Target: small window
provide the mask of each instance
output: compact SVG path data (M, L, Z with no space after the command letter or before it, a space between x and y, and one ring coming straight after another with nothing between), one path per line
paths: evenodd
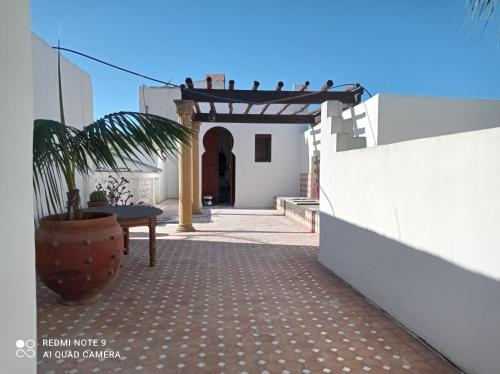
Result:
M271 134L255 134L255 162L271 162L271 138L272 140Z

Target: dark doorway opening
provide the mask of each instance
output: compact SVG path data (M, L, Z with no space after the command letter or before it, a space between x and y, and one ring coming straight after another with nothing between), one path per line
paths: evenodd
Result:
M232 151L234 140L232 134L226 129L222 127L213 127L204 134L203 141L205 151L202 156L202 192L203 196L212 196L212 200L213 204L225 204L234 205L235 193L235 157Z

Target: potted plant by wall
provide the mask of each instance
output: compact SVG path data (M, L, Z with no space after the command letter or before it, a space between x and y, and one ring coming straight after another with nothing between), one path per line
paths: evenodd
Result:
M37 271L41 280L46 286L60 295L63 303L71 305L91 303L99 299L101 291L116 275L123 249L123 232L114 215L99 213L86 213L80 209L80 196L76 181L76 174L86 175L94 165L119 172L118 161L126 165L128 160L145 155L150 157L157 155L163 158L176 153L178 144L188 143L191 135L190 130L173 121L156 115L131 112L120 112L107 115L82 129L73 128L65 123L61 88L60 62L59 65L59 83L60 121L38 119L34 121L33 146L33 179L35 198L39 214L46 211L50 214L40 220L35 239Z
M132 200L133 196L130 190L129 185L130 182L123 176L117 177L109 174L106 187L105 188L100 182L97 186L97 190L105 192L109 204L114 206L119 205L134 205Z
M88 207L92 207L109 206L110 205L107 198L106 193L103 191L96 190L92 192L91 192L89 196L89 202L88 200L87 205Z

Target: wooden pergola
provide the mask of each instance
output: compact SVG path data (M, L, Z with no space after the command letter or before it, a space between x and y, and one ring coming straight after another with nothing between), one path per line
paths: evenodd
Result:
M317 91L307 91L310 84L307 80L298 91L282 91L284 84L281 80L276 85L275 90L259 90L259 81L254 81L251 90L236 90L234 80L229 80L229 89L213 89L211 76L206 78L207 88L195 88L191 78L186 78L186 85L181 86L182 100L193 100L195 110L192 117L192 121L203 122L234 123L257 123L310 124L314 126L318 121L319 109L308 111L309 106L332 100L338 100L349 106L360 103L364 90L358 83L343 91L329 91L333 85L333 81L329 80ZM210 108L204 112L200 103L208 103ZM223 103L228 108L217 108L216 103ZM235 109L239 106L240 110Z
M199 134L201 122L214 123L298 124L309 124L314 127L320 120L320 108L317 106L324 102L333 100L342 102L347 107L359 104L364 91L363 87L358 84L351 85L343 91L329 91L334 86L333 81L329 80L317 91L308 91L310 84L307 80L297 91L283 91L283 82L279 81L274 90L259 90L259 81L254 81L251 90L236 90L234 80L229 81L228 89L212 88L212 79L209 75L206 79L206 88L195 87L191 77L185 80L186 84L181 86L181 100L175 100L179 122L193 131L192 144L181 146L179 158L179 222L178 231L194 231L192 224L192 214L200 213L199 164ZM310 109L313 104L316 108Z

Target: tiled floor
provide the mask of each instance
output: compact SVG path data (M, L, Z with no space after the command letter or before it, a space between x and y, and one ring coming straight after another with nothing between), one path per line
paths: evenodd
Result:
M200 231L188 234L175 234L174 225L158 226L158 251L156 268L147 267L147 233L139 228L131 234L131 254L123 259L123 266L116 280L105 292L102 299L94 305L75 307L62 306L51 291L40 285L38 292L38 373L45 373L157 373L356 373L453 373L458 372L420 343L317 262L318 236L273 211L228 209L214 211L211 217L201 217L195 227ZM63 339L97 338L106 340L105 349L118 352L120 358L82 358L85 348L70 347L79 354L79 358L54 358L55 352L61 348L41 346L42 339ZM52 351L52 359L42 357ZM100 352L101 347L90 350Z

